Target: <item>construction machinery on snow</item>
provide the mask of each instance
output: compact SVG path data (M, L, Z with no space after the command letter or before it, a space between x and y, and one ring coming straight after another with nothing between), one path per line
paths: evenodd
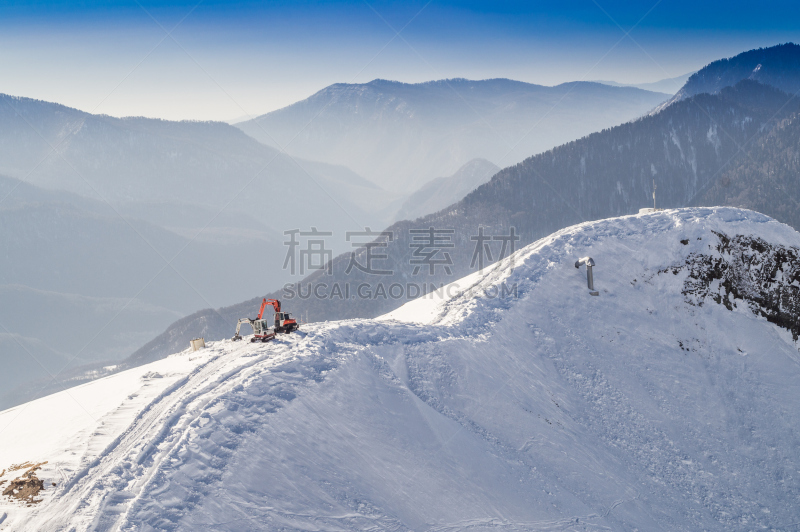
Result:
M263 298L261 306L257 318L253 319L249 318L242 318L238 321L235 335L232 338L233 341L241 340L240 329L242 324L249 323L253 329L254 335L250 342L266 342L274 338L278 332L289 333L298 329L299 325L292 317L290 313L281 311L281 304L279 300L269 299ZM274 319L272 325L268 319L263 319L263 315L267 304L271 304L274 310Z

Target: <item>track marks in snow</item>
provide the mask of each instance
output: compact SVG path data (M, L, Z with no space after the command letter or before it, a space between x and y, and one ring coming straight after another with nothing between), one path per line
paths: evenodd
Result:
M467 530L483 530L532 531L542 532L612 530L608 527L594 522L600 518L596 513L585 516L578 516L552 520L520 522L510 521L498 518L478 519L462 521L443 525L438 525L425 529L431 532L443 532Z
M224 467L246 435L255 431L266 422L267 417L295 398L299 387L319 382L335 364L327 360L332 339L324 332L317 338L306 341L300 334L287 340L287 346L277 342L268 345L275 350L269 359L256 361L224 386L206 390L193 407L193 417L180 426L180 438L174 438L168 449L161 449L159 462L151 467L146 487L138 490L138 496L129 506L128 512L118 520L119 530L137 530L143 526L172 530L186 513L203 496L208 495L207 488L218 482L224 482ZM301 360L295 355L299 352L305 353ZM170 493L166 499L161 493ZM176 498L175 493L183 494Z
M254 356L235 356L227 349L218 349L211 354L209 359L166 389L135 416L127 429L89 463L85 465L63 486L52 500L46 515L32 517L32 524L40 522L42 528L59 528L58 522L68 517L72 523L83 523L76 530L112 530L142 494L173 448L181 442L181 435L201 414L204 408L228 387L236 385L232 381L245 370L276 355L272 351L262 350Z

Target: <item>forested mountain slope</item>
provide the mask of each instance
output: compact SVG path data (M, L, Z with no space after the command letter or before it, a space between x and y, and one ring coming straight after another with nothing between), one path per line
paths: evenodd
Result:
M787 43L776 46L751 50L730 58L714 61L689 77L685 84L670 100L658 107L663 108L673 103L701 93L715 94L726 87L735 85L739 82L746 79L772 86L790 94L794 94L800 91L800 46L793 43Z

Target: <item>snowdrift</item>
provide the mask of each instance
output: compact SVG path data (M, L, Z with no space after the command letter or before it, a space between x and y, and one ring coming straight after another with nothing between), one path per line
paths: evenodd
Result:
M0 530L606 530L721 530L784 529L800 522L800 362L797 327L800 292L800 233L752 211L720 208L676 210L586 223L560 231L521 250L508 259L378 319L315 324L266 345L220 341L197 353L187 352L0 412L0 491L31 468L45 488L27 499L10 496L0 498ZM576 258L594 257L596 298L587 293L585 270L574 268Z

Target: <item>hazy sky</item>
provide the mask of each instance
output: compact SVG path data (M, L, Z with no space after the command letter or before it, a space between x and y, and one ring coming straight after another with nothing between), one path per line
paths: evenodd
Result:
M457 77L476 79L502 77L548 85L574 80L606 79L626 83L654 81L695 70L713 60L751 49L790 41L800 42L796 2L680 1L625 2L606 0L527 2L378 1L182 2L125 1L103 2L11 1L0 3L0 92L54 101L87 111L118 116L135 115L173 119L228 119L267 112L304 98L325 86L337 82L366 82L376 78L414 82Z

